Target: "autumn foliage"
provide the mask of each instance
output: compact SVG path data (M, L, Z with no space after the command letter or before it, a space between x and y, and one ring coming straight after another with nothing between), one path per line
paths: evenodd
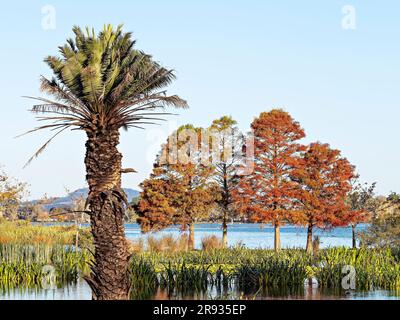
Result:
M254 160L255 164L253 173L242 178L236 193L236 200L241 211L248 217L250 221L260 223L272 223L275 229L275 249L280 251L280 226L290 219L296 189L296 185L290 178L292 171L298 166L300 153L305 148L297 141L305 136L304 132L299 123L293 120L291 116L286 112L281 110L271 110L273 111L263 113L257 118L253 122L251 126L253 131L255 144L254 147Z
M346 197L351 188L350 182L354 175L354 169L347 159L341 157L339 150L331 149L328 144L312 143L308 147L301 160L298 167L292 173L292 179L298 184L298 188L296 196L297 208L293 213L291 219L296 224L307 226L307 252L312 253L312 232L315 227L324 228L328 228L348 225L350 221L348 213L349 209L346 203Z
M211 166L203 165L199 153L193 147L181 148L182 144L189 143L188 139L176 140L177 134L184 133L185 129L197 133L200 141L200 131L192 126L183 126L168 139L167 143L163 146L157 161L154 165L153 172L150 177L141 184L142 191L138 209L139 217L138 221L141 225L141 229L145 232L162 229L172 225L180 225L183 230L189 229L189 248L193 248L194 244L194 223L198 222L201 218L207 217L213 209L215 204L216 198L215 186L212 182L211 177L215 168ZM178 142L179 149L171 148L171 138ZM170 154L176 151L186 150L186 155ZM188 161L170 161L179 157Z
M280 227L287 223L307 227L307 252L312 253L312 236L315 228L327 229L357 223L364 212L349 206L349 195L352 189L351 181L355 176L353 167L346 158L342 157L340 151L331 149L329 145L316 142L306 146L299 142L305 137L304 129L286 111L275 109L269 112L263 112L253 122L251 126L254 139L253 153L249 156L247 141L238 131L235 121L229 117L223 117L217 120L206 130L187 125L180 128L164 144L155 164L151 176L141 184L143 190L137 209L142 231L160 230L172 225L180 225L183 230L189 229L189 247L193 249L194 235L194 223L201 221L209 221L217 217L222 219L224 247L227 242L227 220L240 217L245 221L256 223L270 223L274 228L274 246L276 251L281 250ZM244 166L248 167L249 159L254 163L254 170L245 175L238 174ZM218 139L214 141L210 140L210 132L218 135ZM214 145L214 151L208 152L209 146ZM222 134L227 129L232 129L226 134ZM217 154L217 161L213 161Z

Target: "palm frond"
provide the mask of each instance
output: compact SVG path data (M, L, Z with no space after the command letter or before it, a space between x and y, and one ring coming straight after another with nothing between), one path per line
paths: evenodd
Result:
M180 108L188 108L187 102L176 95L168 96L165 89L176 79L174 71L163 67L153 60L151 56L135 48L136 41L132 37L132 33L122 31L122 24L115 29L110 25L105 25L103 29L96 35L93 29L87 28L83 30L75 25L72 30L75 37L67 39L65 44L59 47L60 56L49 56L43 59L53 72L54 77L50 80L42 76L40 79L41 91L54 98L38 97L27 97L41 102L32 107L30 111L36 114L41 114L38 121L50 121L48 125L41 126L27 132L28 133L44 129L59 130L42 148L38 150L37 155L41 153L52 139L65 129L90 131L103 130L115 130L132 128L142 128L142 125L152 125L164 120L162 116L173 115L168 112L156 112L167 107Z
M43 152L53 139L69 127L68 125L60 130L55 134L41 146L27 162L23 167L24 168L25 168L36 158Z

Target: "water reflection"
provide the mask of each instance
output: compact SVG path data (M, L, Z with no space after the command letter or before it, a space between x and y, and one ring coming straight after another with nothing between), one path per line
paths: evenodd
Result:
M307 285L299 288L275 289L268 288L257 290L240 291L228 286L211 287L204 291L181 291L158 288L150 299L159 300L233 300L237 299L250 300L317 300L336 300L340 299L357 300L400 300L400 292L379 290L365 292L357 291L348 291L350 292L322 289L315 285L311 286ZM91 294L90 289L84 280L80 280L75 284L51 290L31 289L13 289L0 293L0 300L91 300Z

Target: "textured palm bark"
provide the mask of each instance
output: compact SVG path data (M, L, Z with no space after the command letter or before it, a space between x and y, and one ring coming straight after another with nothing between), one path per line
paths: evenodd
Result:
M88 139L86 145L86 153L85 162L89 187L88 205L91 213L91 229L94 240L94 262L91 275L87 280L92 290L92 299L97 300L117 300L128 299L130 286L128 274L129 256L124 227L124 218L126 203L126 196L121 187L121 165L122 155L118 152L119 136L118 131L104 131L88 132Z

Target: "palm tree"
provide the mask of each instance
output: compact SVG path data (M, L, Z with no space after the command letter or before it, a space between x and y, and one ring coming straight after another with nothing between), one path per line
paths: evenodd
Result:
M99 300L120 299L127 299L130 287L128 268L130 256L125 237L123 220L127 203L126 195L121 187L121 173L134 172L134 169L122 169L121 164L122 154L117 150L120 129L139 128L146 124L152 124L167 112L154 112L167 106L186 108L188 103L175 95L167 96L165 89L175 78L173 71L163 68L148 55L134 48L135 44L130 33L124 33L121 26L114 28L110 25L106 25L103 30L96 35L93 29L86 28L86 33L78 27L73 27L74 39L68 39L65 45L59 47L61 57L49 56L44 60L56 76L51 80L41 77L41 90L54 99L28 97L40 101L39 105L34 105L31 111L42 115L38 117L40 121L49 121L29 132L45 129L54 130L55 134L40 148L28 162L41 153L54 137L67 129L84 131L87 137L85 161L87 182L89 186L89 194L86 202L91 222L91 228L94 239L94 259L90 276L86 279L92 290L92 297Z

